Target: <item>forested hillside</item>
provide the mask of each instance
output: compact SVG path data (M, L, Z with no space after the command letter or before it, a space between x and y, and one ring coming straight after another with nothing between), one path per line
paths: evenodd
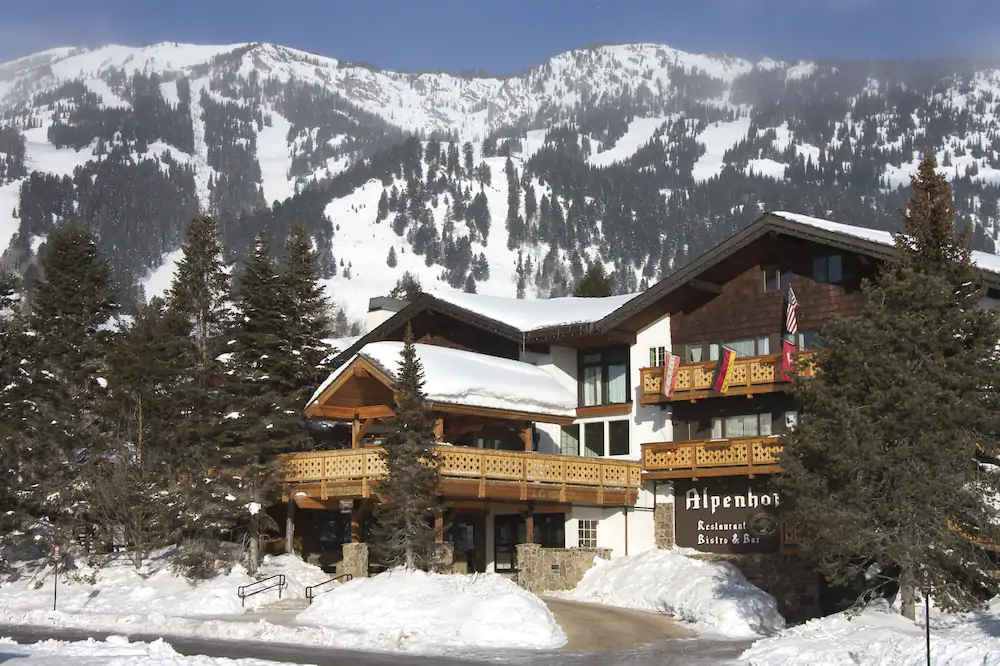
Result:
M604 261L618 293L638 290L719 242L767 209L789 210L875 228L896 229L919 153L932 149L952 180L962 224L973 224L975 248L994 252L998 220L1000 71L988 63L774 62L696 55L650 44L598 47L561 54L522 74L507 77L389 72L262 43L215 47L161 44L143 48L59 49L0 65L0 246L9 246L2 263L33 282L45 239L58 222L76 218L94 231L111 262L126 308L165 289L190 219L204 212L218 219L228 261L248 255L259 232L278 253L296 224L303 224L320 256L320 270L332 296L352 318L362 313L369 297L386 293L407 269L428 288L451 288L529 297L565 294L591 261Z

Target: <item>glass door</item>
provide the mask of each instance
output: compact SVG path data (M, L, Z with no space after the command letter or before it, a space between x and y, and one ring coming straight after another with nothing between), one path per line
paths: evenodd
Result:
M494 555L495 571L500 572L513 571L517 569L516 556L516 545L525 542L526 536L526 526L524 517L514 514L498 515L494 517Z

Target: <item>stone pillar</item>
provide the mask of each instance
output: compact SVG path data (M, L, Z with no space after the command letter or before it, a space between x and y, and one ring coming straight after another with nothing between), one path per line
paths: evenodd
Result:
M518 571L516 580L520 586L536 594L542 591L542 586L544 582L541 572L541 545L534 543L516 544L516 558Z
M676 542L675 537L674 522L675 516L674 509L673 484L669 482L662 483L657 484L654 495L654 509L653 513L655 546L661 549L672 549Z
M343 559L341 564L338 568L337 574L350 574L355 578L368 577L369 563L369 544L361 542L343 543Z
M454 566L455 562L454 555L454 543L443 541L434 544L434 549L431 555L430 570L436 573L449 574L454 573Z

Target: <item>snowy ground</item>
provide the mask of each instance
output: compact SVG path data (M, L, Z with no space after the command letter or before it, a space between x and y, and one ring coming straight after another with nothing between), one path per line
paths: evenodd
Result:
M688 557L680 551L666 550L652 550L637 555L600 562L586 573L575 589L554 595L574 600L666 613L687 624L700 633L719 637L748 638L773 634L785 627L785 621L778 611L774 598L748 582L740 571L729 563L701 561Z
M253 659L231 659L202 656L181 656L169 645L161 640L150 643L132 642L120 637L110 637L105 641L88 641L72 642L49 640L31 644L19 644L9 639L0 638L0 664L8 661L19 666L63 666L69 658L76 666L131 666L141 664L145 666L267 666L277 663Z
M817 664L828 666L908 666L926 664L923 608L918 608L917 622L908 621L899 614L899 608L880 601L852 618L843 612L788 629L773 637L758 641L741 656L740 662L754 666L811 666ZM1000 666L1000 597L985 610L966 614L946 614L931 610L931 663L935 666Z
M52 611L53 591L51 568L24 572L19 579L0 582L0 624L77 628L122 633L147 633L212 639L259 640L292 644L417 653L459 653L466 648L555 648L565 643L565 636L541 599L496 575L452 576L389 573L336 586L319 596L311 609L281 625L243 614L236 588L254 581L241 569L195 585L169 571L169 557L156 558L138 574L124 561L94 573L96 580L59 578L58 610ZM266 559L261 575L285 574L289 586L282 598L303 598L305 587L328 579L328 574L289 555ZM246 599L247 611L278 600L275 589Z

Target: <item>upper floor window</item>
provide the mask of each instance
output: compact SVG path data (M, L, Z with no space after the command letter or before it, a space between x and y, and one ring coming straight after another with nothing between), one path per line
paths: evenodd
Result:
M650 367L660 367L666 365L667 351L665 346L658 347L649 347L649 357Z
M813 265L813 278L815 283L839 283L843 278L843 264L841 255L834 255L826 257L820 257L814 258Z
M712 428L712 439L767 436L772 435L772 413L764 413L721 417L713 417L711 422Z
M738 358L743 357L766 355L770 354L770 341L769 336L760 336L755 338L750 338L720 343L712 343L709 347L709 361L716 361L719 359L720 349L724 347L734 350Z
M809 331L799 331L797 338L797 348L800 350L808 350L820 348L823 344L819 337L819 331L815 330L811 330Z
M582 350L580 354L579 397L581 406L590 406L628 403L628 348L608 348L600 350Z
M766 292L784 291L788 289L790 282L791 272L787 269L782 269L772 266L764 268L764 288Z

